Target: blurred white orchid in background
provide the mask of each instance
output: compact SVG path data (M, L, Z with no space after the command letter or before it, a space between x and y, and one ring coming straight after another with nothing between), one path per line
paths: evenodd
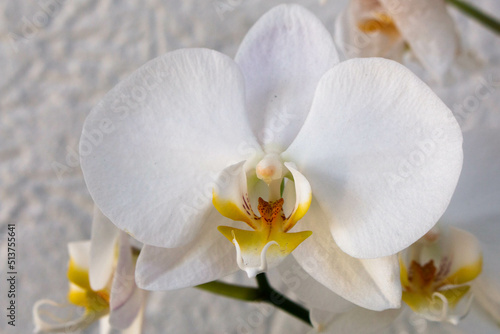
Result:
M381 57L393 59L401 62L408 47L426 70L432 73L435 77L440 78L448 71L458 55L459 49L459 40L453 19L449 14L444 0L351 0L345 10L339 16L336 23L335 37L336 42L348 58L363 57Z
M402 299L413 311L429 320L448 322L455 324L468 313L472 300L471 285L481 272L482 268L482 254L478 240L472 234L460 229L438 224L420 240L399 254L400 261L401 281L403 289Z
M401 294L397 259L394 255L427 233L444 211L456 186L462 163L461 132L450 111L427 86L401 65L385 59L358 59L339 63L331 36L317 18L299 5L281 5L266 13L246 35L234 60L215 51L204 49L181 49L152 60L115 87L91 112L85 123L80 144L81 165L89 191L102 212L115 224L146 245L141 252L136 271L138 286L151 290L167 290L202 284L235 272L239 267L252 276L280 263L290 253L317 280L353 303L377 310L400 306ZM307 264L313 257L318 265L311 271Z
M68 271L68 278L70 286L68 296L69 304L62 304L46 299L38 301L34 306L33 313L36 333L73 332L81 330L98 320L100 321L100 333L111 333L112 329L119 329L124 334L136 334L141 333L145 292L137 288L134 279L134 259L127 235L117 229L99 210L95 208L92 231L92 239L87 241L73 242L68 244L70 259ZM83 314L76 318L73 316L76 307L84 308ZM72 314L68 318L61 314ZM52 312L57 310L56 315Z
M494 327L496 333L500 324L500 251L498 240L500 234L500 211L498 205L500 198L500 187L498 173L500 169L500 136L498 130L483 122L464 132L464 168L451 204L441 219L442 223L438 224L421 239L400 254L403 307L399 310L376 312L357 307L334 294L330 290L314 281L294 262L284 263L279 269L284 283L312 309L311 317L317 330L326 333L355 333L360 334L381 333L462 333L459 327L454 326L468 314L471 305L476 313L486 314L493 326L485 325L486 329Z

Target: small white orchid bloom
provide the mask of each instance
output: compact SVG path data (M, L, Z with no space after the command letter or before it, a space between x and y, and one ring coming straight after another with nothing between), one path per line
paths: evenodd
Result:
M420 240L404 251L400 255L401 280L403 288L402 299L413 311L431 321L445 321L455 324L468 313L472 300L471 285L481 272L483 260L479 242L473 235L461 229L439 225L434 228Z
M385 59L358 59L339 63L331 36L317 18L299 5L281 5L266 13L246 35L234 60L215 51L203 49L185 49L171 52L149 62L116 87L92 110L85 123L80 144L81 164L88 188L97 205L112 222L145 244L138 261L136 276L140 287L150 290L168 290L201 284L231 274L239 267L252 276L280 262L291 252L304 268L313 256L319 265L309 274L352 302L375 309L399 306L401 290L395 254L425 234L445 210L457 181L462 162L461 131L450 111L427 86L401 65Z
M351 0L345 10L337 19L335 37L336 41L348 58L361 57L383 57L401 61L408 47L427 71L440 78L448 71L455 60L459 49L459 40L453 20L449 14L444 0L408 0L402 1L380 0Z
M112 328L122 330L122 334L134 334L141 333L145 293L137 287L134 280L134 261L127 235L120 231L96 208L94 215L92 234L92 239L87 241L73 242L68 244L70 259L68 271L68 278L70 286L68 296L69 304L60 304L50 300L40 300L34 306L33 311L36 333L71 332L82 330L99 319L100 323L100 333L110 333ZM64 318L53 314L48 307L61 313L72 314ZM85 309L83 313L74 318L75 306Z

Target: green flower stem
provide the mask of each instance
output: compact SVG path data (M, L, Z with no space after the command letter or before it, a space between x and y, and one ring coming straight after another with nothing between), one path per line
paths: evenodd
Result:
M309 315L309 311L300 305L294 302L272 288L269 283L265 274L261 273L256 277L258 284L257 288L248 287L215 281L196 286L198 288L213 293L227 297L245 301L262 302L269 303L282 310L300 319L309 325L312 326Z
M261 296L260 290L257 288L248 287L220 282L221 281L215 281L203 284L202 284L195 287L209 292L227 297L245 301L253 301L260 300Z
M495 18L483 12L474 6L464 1L460 0L447 0L450 4L454 6L458 9L471 17L475 19L482 24L492 30L497 34L500 34L500 22Z
M266 273L262 273L257 275L256 279L257 279L259 290L261 290L263 297L264 295L263 301L267 302L297 318L303 321L308 325L312 326L310 318L310 312L302 306L294 302L272 288L269 283L265 274Z

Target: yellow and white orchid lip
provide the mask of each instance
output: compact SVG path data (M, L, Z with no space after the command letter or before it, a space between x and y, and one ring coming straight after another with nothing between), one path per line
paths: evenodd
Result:
M413 311L432 321L445 321L455 324L468 312L472 298L470 289L472 281L478 277L482 269L482 254L480 250L478 240L471 234L465 231L451 227L446 230L440 227L432 229L427 235L399 255L400 266L400 276L403 289L402 299Z
M228 167L223 171L223 175L231 178L227 186L214 189L213 194L213 203L216 209L224 216L232 220L245 222L253 230L246 230L225 226L219 226L218 230L236 246L238 267L246 271L249 277L254 277L259 273L277 265L301 243L311 235L311 231L288 233L305 214L309 208L312 198L310 185L302 174L296 170L292 164L287 163L283 164L276 155L268 155L257 164L256 172L257 176L269 185L269 200L265 201L262 197L258 197L258 211L259 215L254 212L248 195L247 174L244 168L244 162ZM286 168L292 175L295 182L296 202L292 211L288 216L283 212L284 200L280 194L280 187Z

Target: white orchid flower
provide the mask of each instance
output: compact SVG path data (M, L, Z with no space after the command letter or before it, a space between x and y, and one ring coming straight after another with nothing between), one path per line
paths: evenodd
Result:
M359 57L383 57L401 61L408 47L424 68L440 79L448 71L455 60L459 49L459 40L453 20L449 14L444 0L407 0L403 1L381 0L351 0L345 10L337 19L335 37L336 41L348 58Z
M94 215L92 234L92 239L87 241L73 242L68 244L70 259L68 271L69 289L68 298L69 304L62 304L46 299L38 301L34 306L33 312L36 333L73 332L81 330L98 320L100 321L100 333L111 333L112 328L120 330L124 334L134 334L141 333L145 293L137 287L134 280L134 261L127 235L120 231L96 208ZM75 306L84 309L83 315L74 316ZM65 313L66 317L58 316L53 313L57 310L57 314Z
M498 174L500 167L500 136L497 129L484 124L475 126L464 133L464 168L451 204L441 219L442 223L433 228L421 239L400 254L403 307L399 310L376 312L360 308L346 301L312 280L296 263L284 263L280 268L284 283L312 308L311 317L318 332L370 334L374 333L462 333L457 323L469 314L470 307L474 308L474 313L486 313L491 320L493 332L497 332L500 321L500 260L498 256L500 249L498 241L500 237L500 211L498 205L500 198L500 186ZM487 323L481 333L491 332ZM476 319L478 328L486 318Z
M472 300L471 285L481 272L483 259L479 241L471 234L461 229L438 225L419 241L400 254L400 266L403 291L402 297L404 302L416 313L431 321L445 321L455 324L468 313Z
M334 291L354 302L374 310L399 306L401 293L395 254L425 234L445 210L457 181L462 162L461 131L450 111L427 86L401 65L385 59L358 59L339 63L331 36L317 18L299 5L281 5L268 12L253 26L244 39L234 60L215 51L204 49L185 49L171 52L149 62L117 86L92 110L85 123L80 144L81 165L89 191L102 212L115 224L146 245L140 253L136 274L138 286L150 290L167 290L202 284L235 272L238 266L252 276L277 264L291 252L304 268L313 256L319 265L310 274Z

